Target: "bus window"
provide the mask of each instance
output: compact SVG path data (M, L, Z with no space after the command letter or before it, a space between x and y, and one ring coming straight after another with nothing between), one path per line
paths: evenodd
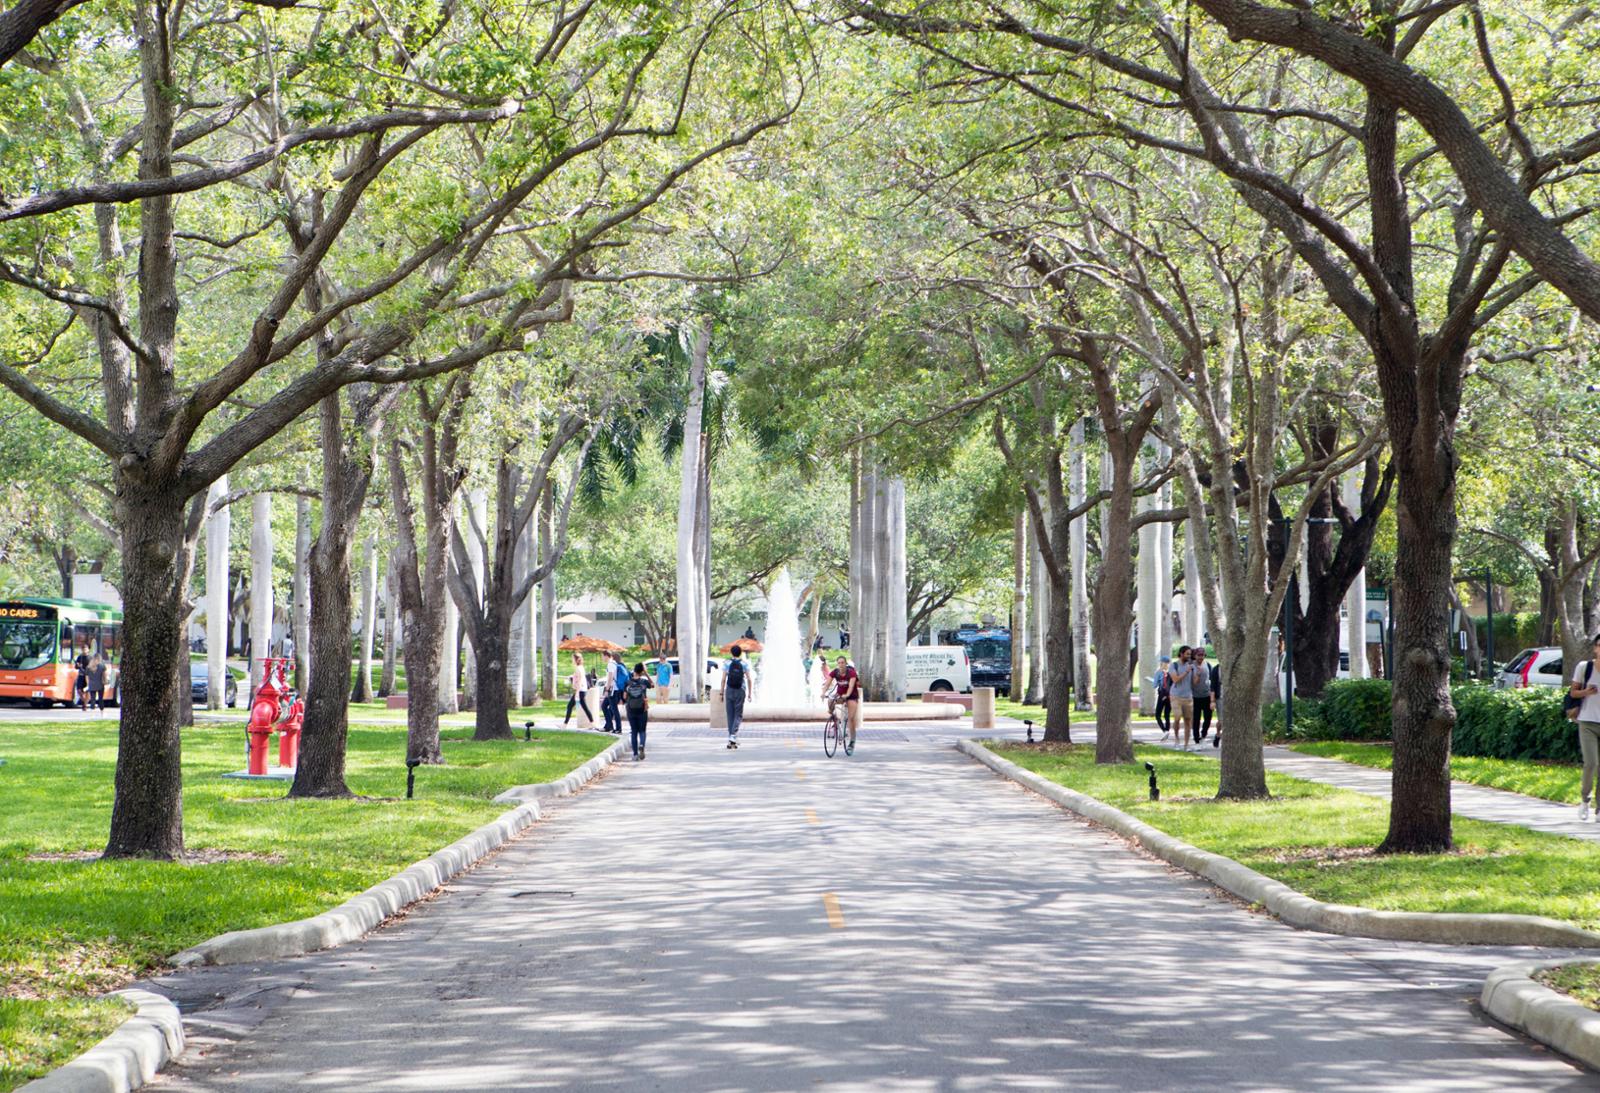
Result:
M98 623L79 623L75 628L75 655L83 655L91 658L98 650L100 627Z
M0 668L15 670L33 670L50 664L55 660L57 623L53 620L41 621L0 620Z
M121 625L115 623L103 624L102 632L103 640L103 657L111 664L119 664L121 647L120 636Z

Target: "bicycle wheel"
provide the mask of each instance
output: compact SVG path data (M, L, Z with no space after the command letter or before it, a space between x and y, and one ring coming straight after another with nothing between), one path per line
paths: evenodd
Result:
M823 729L823 745L826 756L830 758L834 756L838 748L841 739L840 724L837 714L831 714Z

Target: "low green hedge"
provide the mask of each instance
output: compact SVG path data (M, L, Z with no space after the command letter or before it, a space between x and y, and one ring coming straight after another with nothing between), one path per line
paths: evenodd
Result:
M1455 754L1502 759L1526 759L1577 762L1581 760L1576 731L1562 713L1562 690L1555 688L1498 689L1470 682L1452 687L1452 698L1458 714L1451 747ZM1321 700L1296 699L1293 739L1383 741L1391 739L1391 686L1386 679L1330 681ZM1269 740L1286 740L1283 704L1274 702L1263 708L1263 728Z

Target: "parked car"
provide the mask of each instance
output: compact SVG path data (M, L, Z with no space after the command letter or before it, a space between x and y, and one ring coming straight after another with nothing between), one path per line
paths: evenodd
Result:
M206 661L190 661L191 697L194 705L206 705L209 700L209 670ZM226 671L225 703L228 708L233 708L237 705L238 691L238 680L231 671Z
M1495 678L1495 687L1516 688L1532 686L1544 686L1559 687L1567 684L1563 669L1563 650L1558 647L1538 647L1524 650L1507 662Z
M953 692L970 693L973 685L973 671L967 645L942 645L938 646L913 646L906 649L906 694L920 694L930 692Z

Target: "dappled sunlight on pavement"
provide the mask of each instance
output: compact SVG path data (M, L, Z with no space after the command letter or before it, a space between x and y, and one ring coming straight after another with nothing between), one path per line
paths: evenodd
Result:
M1296 932L1245 909L953 753L938 737L906 727L904 743L864 734L856 756L825 759L816 733L745 735L735 753L710 736L654 734L648 761L619 768L433 901L354 948L266 966L254 982L241 969L212 969L166 981L190 1003L270 985L254 1001L194 1014L197 1044L160 1084L197 1090L744 1089L1543 1089L1588 1087L1593 1077L1482 1021L1471 1002L1487 969L1521 953L1409 946Z

